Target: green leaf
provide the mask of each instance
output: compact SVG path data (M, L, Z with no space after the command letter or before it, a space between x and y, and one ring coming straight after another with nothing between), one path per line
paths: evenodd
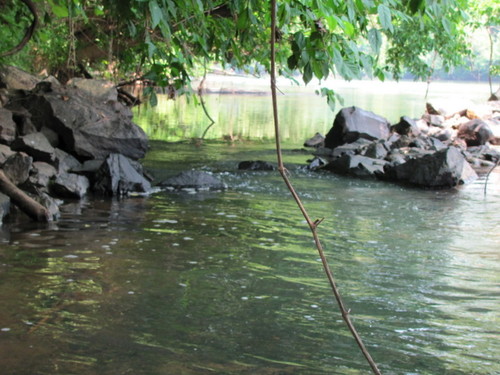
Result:
M175 4L172 0L167 0L168 8L169 13L175 18L177 15L177 8Z
M152 59L154 54L156 50L156 47L148 37L146 40L146 42L148 49L148 55L149 59Z
M246 8L238 15L237 24L236 22L237 29L242 30L246 29L248 27L249 15L249 10L250 9Z
M329 61L324 61L321 66L323 77L324 79L328 78L330 71L330 66L328 62Z
M323 78L323 74L322 65L321 63L315 60L311 60L311 65L313 72L316 77L317 78L321 80Z
M354 36L355 30L355 29L352 23L348 22L349 21L344 21L343 24L343 28L346 34L350 37Z
M328 16L326 17L325 18L326 22L329 29L330 30L335 30L335 29L337 26L338 25L337 18L333 16Z
M451 27L450 23L448 19L443 17L441 20L443 27L447 34L452 35Z
M308 63L304 66L303 79L303 80L306 85L312 80L313 74L312 67L310 63Z
M165 22L161 22L159 26L160 26L160 30L162 35L167 41L168 42L170 42L171 38L171 33L169 25Z
M137 30L133 22L129 21L127 24L130 36L135 37L137 33Z
M278 10L278 17L279 23L281 26L289 24L291 16L290 11L290 6L289 4L285 2L286 3L280 3Z
M342 69L344 61L340 52L338 49L335 49L333 55L333 60L337 71L340 72Z
M425 0L406 0L407 5L411 12L414 14L419 10L425 7Z
M292 54L292 55L288 57L287 62L288 68L291 70L295 70L298 66L298 58L296 54Z
M158 4L156 0L150 0L149 3L149 8L151 16L152 24L153 25L151 25L153 29L161 22L163 15L162 11Z
M382 36L379 30L374 28L373 28L368 31L368 40L371 48L373 52L377 55L381 52L380 51L382 44Z
M336 111L335 110L337 100L342 106L344 103L344 99L338 94L331 89L322 87L320 91L316 91L316 94L321 94L322 97L326 97L327 99L327 103L332 112Z
M158 100L156 92L153 89L149 97L149 101L150 105L154 107L158 105Z
M298 32L294 34L295 43L296 42L299 49L299 50L303 50L304 49L306 44L304 35L302 32Z
M383 29L388 30L392 32L394 31L392 23L392 18L390 9L385 5L381 3L378 7L378 14L380 23Z
M52 7L52 10L54 14L58 17L63 18L65 18L69 16L69 12L67 7L60 5L56 5L55 3Z

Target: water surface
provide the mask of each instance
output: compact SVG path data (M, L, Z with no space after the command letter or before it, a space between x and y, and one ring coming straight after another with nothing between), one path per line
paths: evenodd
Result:
M176 193L159 191L149 196L110 200L90 199L64 204L61 220L48 226L30 223L3 226L0 235L0 364L2 374L84 374L369 374L369 369L343 322L331 294L307 226L277 173L237 171L237 163L242 160L275 160L272 143L254 138L227 142L179 142L151 141L152 148L143 164L160 180L190 168L210 171L231 187L225 192ZM384 374L499 374L499 321L500 173L491 173L484 196L485 178L457 189L440 191L419 190L376 181L354 180L330 174L308 172L303 167L308 156L296 141L284 145L285 162L291 173L291 178L313 218L325 218L319 229L334 274L354 322Z

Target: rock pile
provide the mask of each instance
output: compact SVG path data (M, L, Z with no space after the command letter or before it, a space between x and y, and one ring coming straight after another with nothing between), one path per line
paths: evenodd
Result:
M31 209L22 206L32 198L47 210L41 220L52 220L58 216L59 199L79 199L91 192L109 196L126 194L130 192L147 192L151 187L150 182L145 176L137 160L144 157L148 147L147 135L132 120L132 113L129 108L119 102L116 88L107 81L75 79L62 86L52 76L42 81L16 68L6 67L0 70L0 223L9 212L9 201L30 215Z
M467 108L456 111L448 111L428 102L426 112L421 119L415 120L405 116L396 124L392 125L383 117L357 107L344 108L337 114L332 128L323 139L317 134L303 145L315 147L315 158L310 162L309 169L326 169L337 173L366 178L376 178L407 183L426 188L447 188L470 182L477 178L477 171L495 166L500 161L500 153L490 145L500 143L500 107L494 102L481 115Z

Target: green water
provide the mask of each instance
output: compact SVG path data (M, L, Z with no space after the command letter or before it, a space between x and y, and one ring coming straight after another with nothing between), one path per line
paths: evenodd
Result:
M250 159L275 160L272 142L243 140L232 142L211 141L206 143L153 141L144 165L160 180L186 169L209 170L231 187L225 192L177 193L157 192L149 196L114 200L87 200L65 204L61 220L48 226L29 223L3 227L0 236L0 374L80 374L366 374L370 371L344 324L332 296L307 227L277 173L237 171L237 162ZM404 188L382 182L354 180L329 174L312 173L302 168L309 155L300 150L300 143L289 141L284 145L284 157L295 185L312 216L325 219L319 229L331 266L353 320L383 374L499 374L499 323L500 173L492 173L484 197L484 177L472 184L450 191L428 191Z

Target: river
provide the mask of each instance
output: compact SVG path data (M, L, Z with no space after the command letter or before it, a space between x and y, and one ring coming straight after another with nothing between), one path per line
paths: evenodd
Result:
M211 171L231 187L225 192L175 193L163 192L117 200L88 199L65 203L60 221L47 225L31 223L3 226L0 232L0 370L2 374L148 375L177 374L369 374L369 369L343 322L328 285L307 226L277 173L237 171L238 162L244 160L275 160L269 127L270 105L267 95L208 94L207 107L217 119L204 142L186 140L202 133L208 124L197 103L160 101L160 107L135 114L152 138L151 149L143 163L159 180L190 168ZM284 158L297 191L314 218L325 218L318 229L329 261L352 318L383 374L433 374L482 375L499 373L499 326L500 172L490 174L485 192L485 177L458 189L435 191L408 188L377 181L356 180L326 173L312 173L303 168L309 155L301 149L301 142L316 131L327 131L334 116L315 95L297 92L280 96L284 134ZM414 104L383 115L395 118L420 108L409 93L408 101ZM395 104L390 95L384 92L385 103ZM307 128L296 125L308 120ZM362 108L376 110L366 104Z

